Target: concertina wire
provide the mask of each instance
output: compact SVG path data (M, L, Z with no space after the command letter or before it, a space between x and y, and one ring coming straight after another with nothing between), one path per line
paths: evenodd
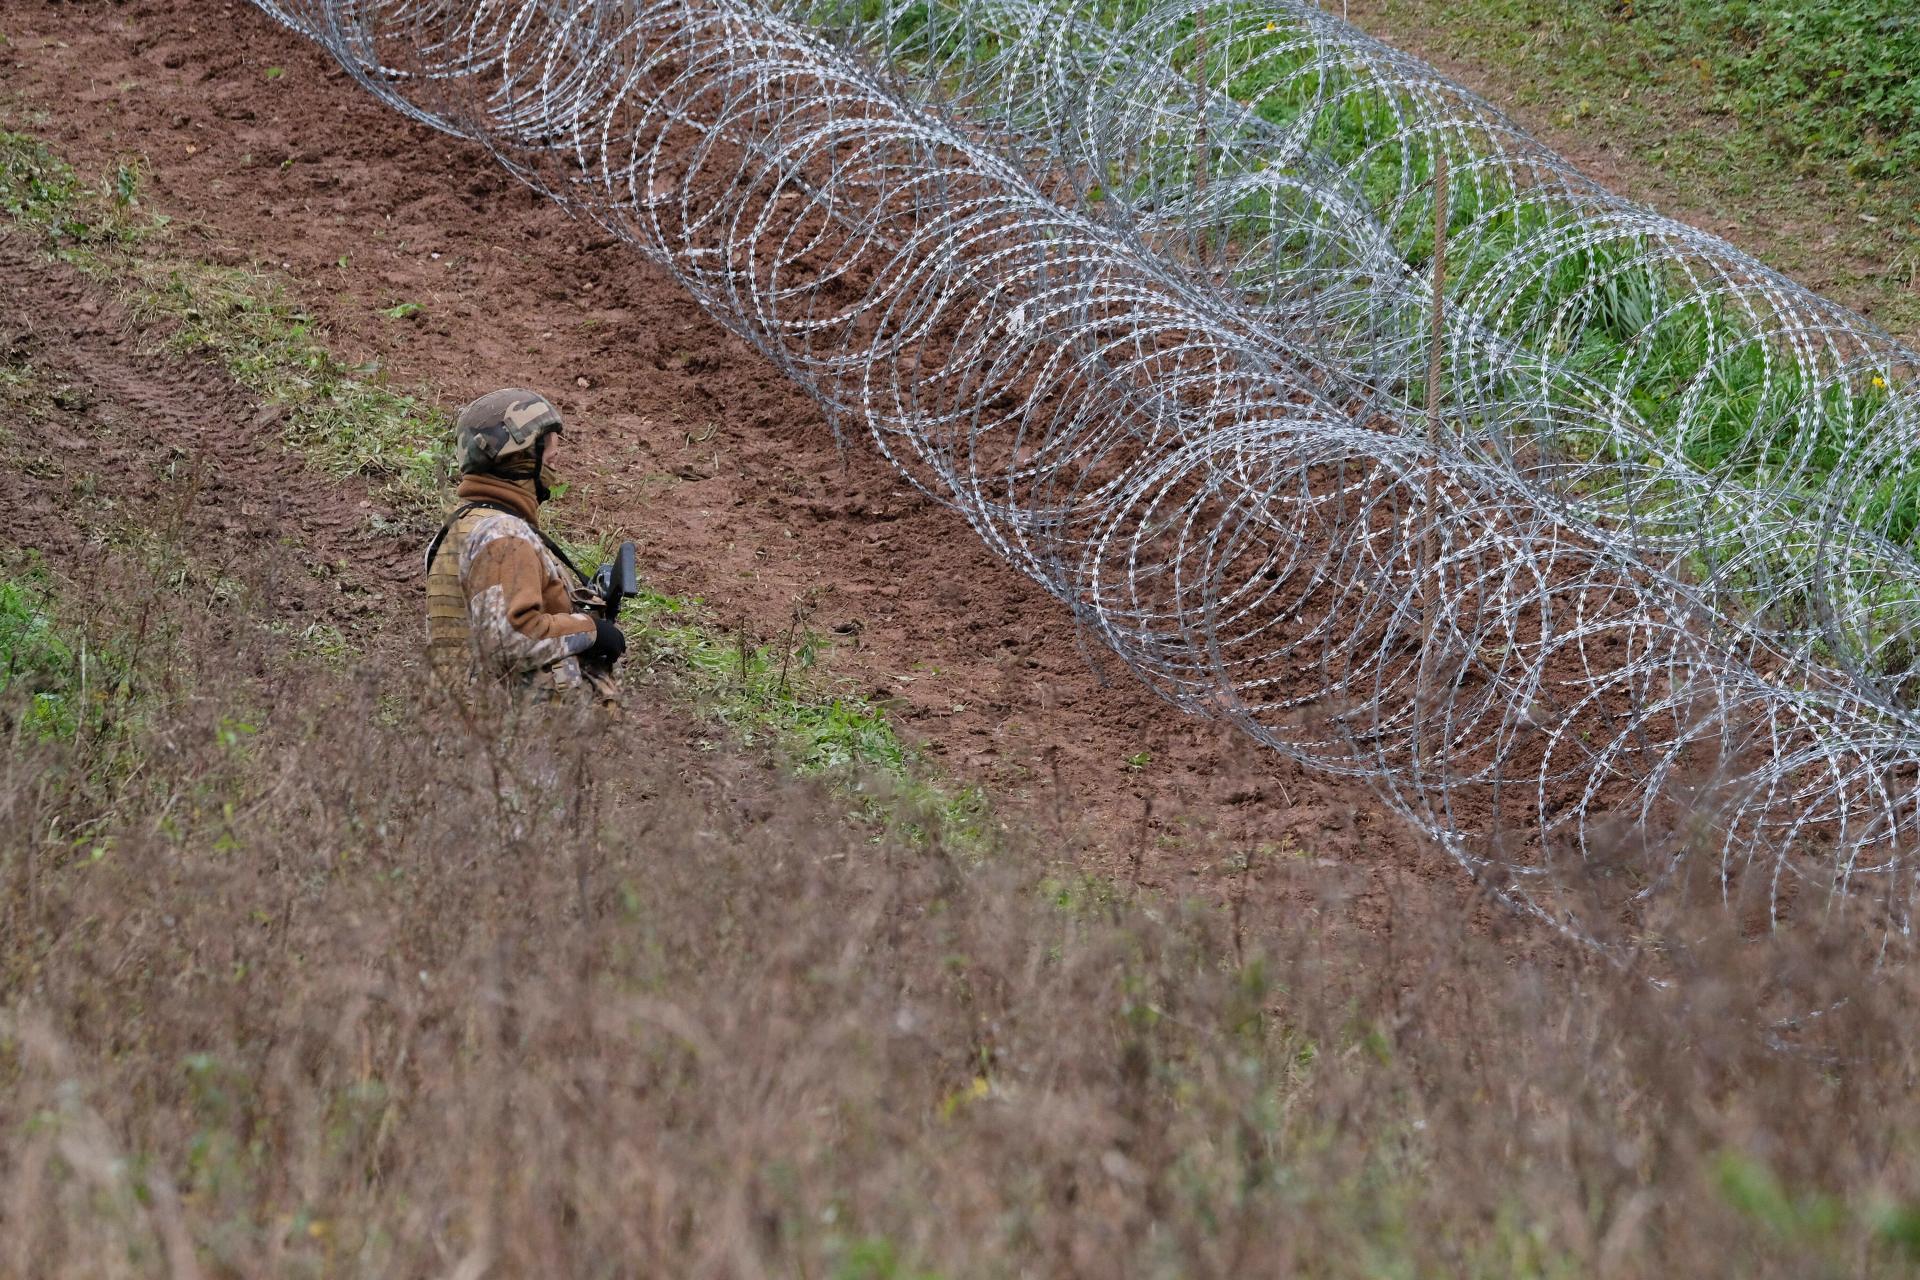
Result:
M364 88L419 122L484 147L520 179L654 262L817 399L837 433L862 430L899 471L1053 596L1158 695L1317 770L1359 777L1505 901L1598 946L1603 920L1664 894L1764 905L1767 922L1847 909L1877 949L1907 937L1915 892L1920 680L1920 355L1714 237L1610 194L1439 72L1305 3L1086 5L1005 0L254 0L267 14L325 47ZM1610 902L1565 892L1570 873L1599 864L1632 868ZM1434 263L1443 201L1445 273Z

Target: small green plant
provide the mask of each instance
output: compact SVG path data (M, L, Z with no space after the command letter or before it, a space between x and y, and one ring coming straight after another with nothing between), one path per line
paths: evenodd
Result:
M137 202L138 170L134 165L119 164L105 183L94 187L37 139L18 132L0 132L0 209L10 221L36 232L56 255L86 265L94 249L133 245L165 226L163 219L136 220L132 215Z
M1716 1171L1720 1190L1729 1205L1774 1233L1787 1238L1823 1239L1834 1235L1846 1216L1846 1207L1833 1197L1817 1194L1793 1195L1767 1165L1737 1152L1722 1153Z
M25 727L30 734L42 737L71 737L78 725L78 661L73 646L55 624L44 578L36 573L0 578L0 693L8 704L20 698Z
M406 320L415 318L424 314L424 307L418 302L403 302L383 310L382 314L388 318L398 320Z
M139 170L136 166L124 163L116 166L112 181L112 195L115 205L122 211L129 210L136 204L140 177Z
M1868 1215L1876 1235L1910 1262L1920 1262L1920 1204L1911 1203L1886 1203L1871 1211Z
M911 1267L904 1261L895 1245L883 1237L867 1237L846 1243L832 1273L834 1280L941 1280L936 1272Z
M566 554L567 559L582 575L590 578L617 548L611 535L606 533L582 534L574 533L563 515L543 513L542 523L547 532ZM556 499L564 496L564 492L556 484L553 495Z
M35 560L23 567L0 576L0 733L18 730L39 741L79 741L89 750L89 763L107 776L127 761L121 759L128 733L146 709L135 674L136 643L145 643L155 656L169 643L161 628L147 626L137 642L119 629L101 635L96 622L83 626L72 619L57 583Z
M298 634L298 649L301 654L336 668L343 667L351 658L355 651L354 646L338 627L323 623L311 623Z

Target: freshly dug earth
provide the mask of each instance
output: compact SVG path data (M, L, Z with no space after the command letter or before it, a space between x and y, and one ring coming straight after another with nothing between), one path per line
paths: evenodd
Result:
M186 593L223 645L241 628L261 621L278 636L278 658L291 663L317 656L325 632L346 637L374 685L387 684L417 664L418 553L408 542L373 531L368 518L377 509L361 484L327 477L280 446L264 410L220 371L200 361L157 355L121 308L71 268L46 262L15 237L0 235L0 366L51 392L51 402L10 414L0 438L0 548L29 548L76 586L71 606L84 618L104 608L100 596L118 588L113 567L155 543L186 548L186 565L162 567L181 581L137 585ZM710 732L656 698L636 698L625 717L661 743L662 755L691 775L726 771L742 777L743 759L703 749Z
M368 98L320 52L242 5L207 2L85 11L0 4L12 55L8 124L33 131L87 171L137 157L146 168L143 198L208 235L213 260L257 263L290 276L344 357L376 359L401 383L423 383L455 402L504 383L551 392L570 420L564 465L576 484L565 502L590 525L640 542L646 576L662 590L704 599L716 617L762 638L784 633L796 607L838 640L828 665L877 699L957 777L1049 820L1064 851L1088 869L1184 889L1192 876L1237 881L1206 836L1316 860L1382 921L1396 910L1479 911L1471 885L1356 784L1307 773L1224 730L1161 705L1112 660L1084 645L1062 608L980 545L960 518L914 493L860 440L838 448L814 404L763 358L712 322L668 276L511 182L484 153L413 124ZM291 534L326 544L325 557L386 565L379 614L410 635L418 588L404 577L424 528L397 537L314 522L290 506ZM213 432L272 439L275 429L242 411L212 414ZM420 309L406 320L384 314L406 302ZM73 305L55 296L43 305L57 316ZM338 510L373 513L350 495Z

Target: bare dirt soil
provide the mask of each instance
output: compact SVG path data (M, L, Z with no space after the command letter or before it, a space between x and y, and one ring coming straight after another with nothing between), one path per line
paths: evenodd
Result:
M875 698L954 775L1053 823L1065 855L1092 871L1133 875L1149 886L1227 885L1231 872L1212 838L1289 849L1347 880L1363 914L1422 909L1479 911L1471 885L1355 783L1308 774L1233 735L1160 704L1113 661L1083 646L1064 610L980 545L960 518L914 493L860 440L839 449L815 405L756 352L712 322L669 277L515 184L483 153L410 122L368 98L321 53L244 5L202 1L82 9L6 3L8 123L36 133L85 170L139 158L146 201L206 235L209 260L259 264L290 276L343 356L376 359L400 382L426 384L456 402L502 384L548 389L568 416L569 504L594 527L638 540L647 577L662 590L705 599L717 618L765 637L783 632L797 604L838 641L829 666ZM336 560L377 564L377 610L406 634L418 601L404 573L427 530L373 534L366 497L341 490L335 500L281 507L285 524ZM275 430L238 405L210 414L220 431L259 444ZM264 488L306 491L315 483L291 463ZM421 307L408 321L382 314L404 301ZM43 306L57 316L76 304L55 294ZM244 502L285 503L280 496L234 493Z
M153 353L123 310L77 272L31 254L16 237L0 236L0 367L27 372L33 386L52 389L51 405L30 405L0 427L0 548L32 548L74 582L81 615L111 607L98 596L125 589L126 564L153 546L166 581L134 584L133 590L185 595L214 641L255 664L238 674L279 682L293 659L315 657L312 628L329 628L352 641L369 688L391 690L394 671L412 665L419 587L417 549L368 525L373 504L360 483L326 478L284 448L271 430L235 429L271 417L220 371L205 363ZM775 790L788 801L816 790L787 785L764 758L710 750L711 730L662 699L636 698L623 715L633 734L655 745L651 777L671 776L713 812L732 818L765 811ZM240 632L261 622L278 635L278 644L240 643ZM355 724L331 724L332 746L351 749ZM266 716L303 714L290 703L263 707ZM825 804L799 821L821 823ZM167 549L187 548L184 567Z
M197 362L166 358L144 348L122 310L76 271L43 261L16 238L0 238L0 349L11 366L32 369L37 380L56 383L57 416L10 422L0 474L0 542L34 548L72 572L97 553L154 529L190 540L214 573L282 548L294 551L309 568L275 576L270 603L285 622L323 624L351 631L372 656L391 657L393 629L367 622L385 619L415 585L413 559L402 544L370 533L364 487L323 477L276 443L270 432L234 428L269 421L256 404L217 370ZM285 570L291 562L270 554L264 561Z

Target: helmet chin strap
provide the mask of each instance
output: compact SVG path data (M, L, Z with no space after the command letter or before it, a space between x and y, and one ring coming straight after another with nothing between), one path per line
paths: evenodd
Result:
M549 436L543 433L535 442L534 451L534 485L536 501L543 504L550 498L551 494L544 477L544 457Z

